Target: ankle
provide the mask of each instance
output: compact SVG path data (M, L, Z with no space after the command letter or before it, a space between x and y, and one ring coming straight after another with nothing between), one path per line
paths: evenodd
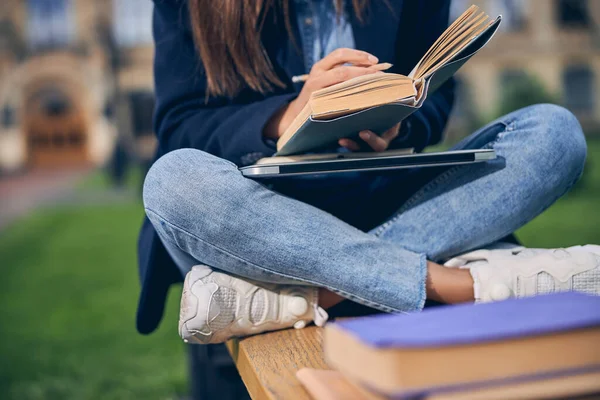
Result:
M318 288L318 305L324 309L330 308L338 304L345 299L339 295L328 290L324 288Z
M428 271L426 283L426 291L428 299L448 304L471 302L475 301L474 294L474 282L469 270L448 268L432 262L428 262Z

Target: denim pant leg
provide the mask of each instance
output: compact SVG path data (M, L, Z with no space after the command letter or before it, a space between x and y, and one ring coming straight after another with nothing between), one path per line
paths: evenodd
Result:
M499 158L491 162L450 168L430 180L404 203L396 214L386 222L371 231L376 237L399 245L414 252L426 254L430 260L438 261L494 242L513 232L538 215L568 191L582 173L586 155L586 145L584 135L576 118L566 109L552 105L536 105L514 112L492 123L460 142L455 149L494 148Z
M408 312L422 309L425 299L426 259L424 254L414 252L359 230L326 212L268 189L260 183L243 177L234 164L201 151L192 149L180 149L167 154L154 164L146 177L143 194L145 210L162 241L171 252L191 256L185 262L198 261L236 275L259 281L293 283L325 287L350 299L384 311Z

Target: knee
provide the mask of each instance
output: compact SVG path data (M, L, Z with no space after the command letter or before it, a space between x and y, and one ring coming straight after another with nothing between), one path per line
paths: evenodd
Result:
M554 177L555 184L572 185L580 176L584 167L587 151L587 146L584 134L579 122L572 112L561 106L550 104L541 104L530 107L529 111L535 122L535 128L538 133L532 150L537 153L536 158L542 159L543 172L549 178Z
M146 212L153 223L155 218L150 214L159 215L163 219L179 222L192 212L197 212L196 208L203 204L211 204L211 197L219 196L219 190L226 186L222 181L227 179L227 174L239 175L237 168L230 162L196 149L180 149L168 153L157 160L149 170L144 181L143 192L143 201Z

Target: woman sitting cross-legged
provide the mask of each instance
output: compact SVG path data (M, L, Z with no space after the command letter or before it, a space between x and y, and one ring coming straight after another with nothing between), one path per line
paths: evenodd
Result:
M443 303L482 302L571 290L600 295L600 246L586 246L564 249L527 249L501 241L562 197L582 175L587 145L577 119L563 107L545 104L529 107L502 117L462 140L453 149L494 149L499 158L492 162L473 165L373 173L356 172L274 180L264 184L243 177L237 168L274 153L274 144L307 102L311 92L355 77L375 72L370 67L381 61L394 63L393 72L407 74L448 25L449 1L382 1L300 0L279 1L155 0L154 24L156 47L155 75L157 95L155 126L159 142L157 159L146 177L143 196L147 217L140 236L139 251L143 287L138 316L138 330L151 332L159 322L168 285L186 276L181 302L180 335L189 342L214 343L233 337L327 321L327 309L345 300L386 312L418 312L428 299ZM419 151L440 141L455 97L451 80L428 97L421 109L380 137L368 131L360 132L360 140L341 139L338 147L353 151L368 145L373 151L412 147ZM305 84L292 84L290 77L310 72Z

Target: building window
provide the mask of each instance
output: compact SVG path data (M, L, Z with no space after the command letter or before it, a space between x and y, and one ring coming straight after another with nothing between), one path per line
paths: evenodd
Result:
M528 0L495 0L488 3L489 5L489 11L490 15L503 15L503 21L500 28L509 31L519 31L524 29L527 24Z
M137 137L152 134L153 130L153 115L155 103L155 98L152 92L144 91L134 91L129 94L133 133Z
M70 100L66 93L61 88L51 86L43 88L36 93L35 94L32 99L38 104L39 110L44 116L52 118L62 117L68 114L73 108Z
M563 73L563 78L564 98L566 107L572 111L578 113L584 113L593 112L595 105L594 90L595 84L593 71L587 66L579 66L568 67Z
M152 43L152 2L147 0L120 0L113 2L113 6L114 34L117 44L122 47L133 47Z
M2 108L2 127L6 128L10 128L16 125L16 115L14 108L8 105L7 105Z
M109 119L112 119L114 116L114 108L112 104L110 103L106 103L103 109L103 116Z
M74 25L72 15L72 0L27 0L27 5L28 19L27 26L29 42L32 48L50 48L63 47L69 44L74 36Z
M558 0L558 18L561 26L569 28L587 28L590 24L590 18L586 0Z

